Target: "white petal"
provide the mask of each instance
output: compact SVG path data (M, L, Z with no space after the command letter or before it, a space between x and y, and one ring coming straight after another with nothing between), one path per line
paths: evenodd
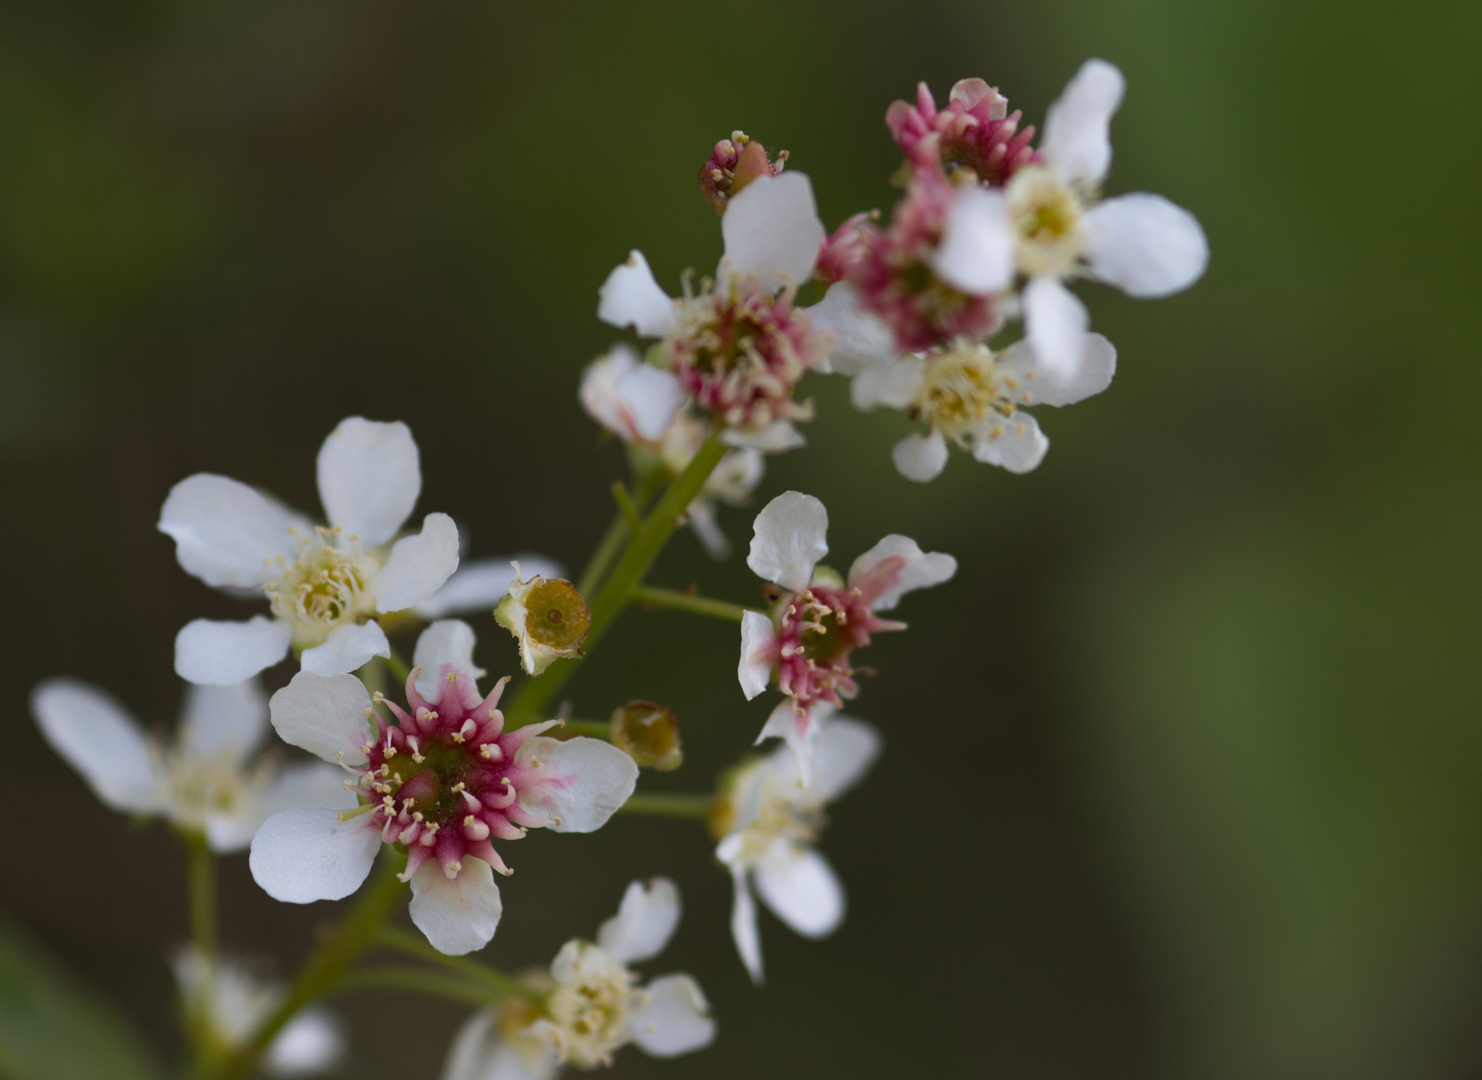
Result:
M449 880L437 859L427 859L411 878L413 897L408 908L412 920L435 948L447 955L463 955L483 948L493 937L502 915L502 901L489 864L480 859L466 856L456 877Z
M646 1001L629 1016L629 1029L636 1044L649 1055L664 1058L676 1056L704 1048L715 1039L716 1022L709 1016L709 1006L699 986L693 978L685 974L672 974L657 978L648 983L643 992Z
M792 698L784 698L774 709L755 741L758 744L769 738L783 738L787 744L785 749L793 755L800 781L806 786L811 779L814 744L833 706L818 704L800 716Z
M1110 119L1120 105L1126 82L1117 68L1103 60L1093 59L1086 62L1047 111L1040 148L1047 164L1064 179L1086 183L1098 183L1109 169L1112 153L1109 135Z
M417 692L430 702L437 702L441 697L446 678L445 668L450 667L460 674L460 682L465 682L463 698L466 705L475 704L479 697L475 681L486 674L486 670L475 666L473 659L475 636L471 626L460 620L443 620L431 624L419 635L414 651L413 664L424 669L416 680Z
M337 811L353 809L359 804L353 789L346 789L347 773L342 769L321 761L296 761L285 765L262 796L261 801L263 819L287 809L332 809Z
M1115 374L1116 350L1104 336L1098 333L1088 333L1083 338L1080 370L1068 375L1062 375L1041 365L1032 345L1026 340L1021 340L1008 347L997 357L997 367L1001 374L1014 380L1012 395L1015 404L1023 406L1039 404L1061 406L1074 403L1106 390Z
M306 650L300 656L302 670L316 675L331 676L346 674L357 670L374 657L390 657L390 647L383 630L375 621L362 624L346 624L335 628L322 644Z
M1102 202L1085 215L1086 256L1092 276L1118 287L1132 297L1153 298L1172 295L1190 286L1203 274L1209 259L1208 240L1194 215L1159 195L1135 192Z
M813 326L832 335L832 353L815 369L823 373L835 373L852 376L869 366L890 362L899 355L893 331L883 320L860 305L856 291L847 281L831 284L821 301L807 309Z
M180 746L193 757L208 757L223 753L232 764L241 764L259 746L268 729L267 699L257 679L249 679L240 683L220 686L192 684L187 687L179 737Z
M505 1041L499 1030L497 1015L489 1008L473 1014L456 1033L441 1075L441 1080L552 1080L560 1069L555 1054L544 1040L525 1037Z
M607 429L627 441L635 438L633 419L617 392L617 384L625 376L637 368L641 362L636 350L625 344L617 344L606 354L589 364L584 371L578 394L579 399L589 415Z
M163 505L157 528L175 539L177 560L183 569L214 587L254 588L276 576L265 565L279 554L291 560L297 545L289 530L298 520L285 508L243 483L214 474L196 474L175 485Z
M291 639L291 631L287 624L261 616L256 616L246 622L220 621L201 619L194 620L181 629L175 640L175 672L182 678L195 683L214 685L231 685L241 683L281 660L287 652Z
M733 447L754 449L766 453L780 453L806 445L806 439L791 421L775 421L763 428L752 431L730 428L722 432L722 441Z
M626 889L617 914L603 923L598 931L596 944L621 965L639 963L661 953L673 934L681 915L679 892L674 882L659 876L647 882L633 881Z
M810 180L804 173L788 172L776 177L764 176L753 180L729 201L721 222L725 253L718 276L727 272L743 276L756 275L764 292L770 292L786 285L801 285L809 278L818 257L825 233L817 213Z
M772 618L758 612L746 611L743 616L741 627L741 648L738 678L747 700L752 700L768 687L777 658L777 634Z
M349 536L357 536L364 547L376 546L390 539L410 516L422 486L418 448L406 424L399 422L373 422L357 416L344 419L326 439L319 453L317 463L318 490L330 525L342 527Z
M631 251L628 260L613 269L599 290L598 318L611 325L619 327L632 325L641 336L660 337L672 327L674 316L674 302L657 283L643 254L636 249Z
M1015 473L1026 473L1036 468L1044 458L1050 443L1042 433L1033 417L1025 411L1016 410L1009 418L995 417L974 432L973 456L978 461L999 466Z
M774 498L757 516L747 561L748 566L761 577L794 591L805 588L817 563L829 550L826 543L827 511L819 499L794 491L788 491Z
M344 1031L333 1015L321 1008L310 1008L301 1012L287 1023L266 1049L263 1060L263 1068L272 1075L280 1077L306 1076L329 1070L343 1054L345 1047Z
M98 797L108 806L126 812L146 812L157 808L153 794L155 774L147 741L133 718L114 698L91 686L72 679L51 679L37 686L31 696L31 709L48 743L81 774Z
M615 388L615 393L631 418L636 434L645 440L656 441L661 437L672 421L675 413L684 403L689 395L675 375L644 363L620 379Z
M333 765L341 760L352 767L366 762L364 746L373 733L368 720L372 702L363 684L351 674L338 674L328 677L300 671L288 684L273 695L269 704L272 725L284 742L305 749Z
M353 893L367 877L381 843L380 831L366 814L341 823L335 811L326 809L292 809L270 816L252 839L249 866L255 881L273 898L283 902L298 903L340 899Z
M905 356L895 361L866 368L856 374L851 383L851 398L856 408L867 411L881 406L898 409L908 409L914 402L921 388L925 367L923 360L913 356Z
M734 887L733 907L730 922L730 929L739 955L754 984L759 985L763 982L763 968L756 905L747 880L747 872L743 866L735 865L731 868Z
M718 524L714 499L699 498L690 504L686 512L688 523L708 554L717 561L727 558L731 550L730 541Z
M813 777L808 788L809 795L827 802L836 799L863 778L880 753L882 742L879 733L873 726L849 717L837 716L831 718L820 734L815 748Z
M821 938L833 932L842 921L845 906L842 886L832 868L822 856L812 849L779 842L754 869L755 885L762 902L796 932L806 937Z
M457 569L459 562L458 530L451 517L442 513L432 513L425 516L421 533L402 537L396 541L386 562L377 573L374 584L377 607L380 612L399 611L411 607L433 595Z
M568 573L563 565L552 559L534 553L523 553L512 558L493 557L463 562L458 569L436 593L416 605L415 611L425 619L434 620L450 614L487 613L508 593L511 583L518 578L511 563L518 562L526 579L537 576L548 579L565 578Z
M517 763L524 766L541 765L538 781L520 791L520 806L529 812L558 818L560 823L553 828L559 832L591 832L601 827L632 793L637 779L638 768L630 756L605 741L584 737L559 741L541 735L525 740L515 755Z
M941 241L934 259L934 271L943 281L967 294L981 296L1002 291L1011 284L1015 276L1017 235L1009 216L1006 198L1002 191L973 187L959 190L948 213Z
M958 562L951 556L940 552L923 553L915 541L897 533L883 538L871 549L857 558L851 567L848 578L849 587L859 589L864 600L874 611L893 610L904 593L941 584L954 576Z
M1089 316L1083 304L1059 279L1048 275L1041 275L1031 279L1024 291L1023 302L1026 337L1033 347L1043 369L1061 379L1073 379L1080 368Z
M892 459L899 473L906 478L921 484L936 478L945 468L949 454L947 442L940 432L934 429L928 435L915 433L899 441L892 449Z

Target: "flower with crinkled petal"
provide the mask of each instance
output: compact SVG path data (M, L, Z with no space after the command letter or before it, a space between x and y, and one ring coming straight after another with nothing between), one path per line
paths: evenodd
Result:
M283 658L291 646L299 654L303 669L323 676L351 672L377 656L389 657L389 643L375 616L412 608L435 593L458 567L458 529L446 513L427 514L419 532L395 538L412 512L422 488L418 449L406 425L352 417L342 421L326 439L317 458L318 488L329 525L318 527L253 488L224 476L200 473L174 485L162 508L158 528L175 540L177 560L185 570L213 587L236 591L263 589L271 602L272 618L257 616L245 622L196 619L181 630L175 641L175 668L180 677L199 684L229 684L242 681Z
M754 888L763 903L795 932L813 939L829 935L842 923L845 905L843 888L830 864L814 849L825 821L824 808L862 778L880 752L880 737L872 726L849 717L834 716L818 738L810 780L801 782L793 748L783 744L769 755L733 771L725 780L711 827L719 842L715 855L733 875L734 895L731 929L741 960L755 983L761 984L763 971Z
M227 853L244 850L263 821L279 811L296 807L337 810L355 806L355 798L345 790L341 771L319 762L284 763L274 755L257 755L268 729L267 702L255 679L231 686L188 686L177 739L169 745L147 737L138 722L111 696L83 682L62 678L44 681L33 690L30 706L46 740L82 775L101 801L124 813L162 817L184 832L204 836L212 851Z
M1079 369L1071 376L1041 363L1027 338L997 353L984 344L963 342L954 348L905 357L891 363L869 367L854 376L851 393L856 406L866 410L884 406L907 411L912 418L928 424L928 433L909 435L895 446L892 456L900 474L920 483L934 479L945 468L949 445L956 445L981 462L997 465L1017 474L1032 471L1042 460L1050 444L1025 406L1039 405L1059 406L1073 403L1105 390L1115 371L1116 351L1100 334L1087 334Z
M178 951L171 965L188 1013L199 1021L217 1058L241 1048L287 996L283 986L258 980L239 964L219 959L214 963L191 946ZM285 1078L307 1076L330 1071L344 1055L345 1041L342 1028L335 1016L323 1008L311 1007L297 1012L270 1042L262 1055L261 1067L271 1075Z
M582 737L561 741L540 734L561 721L551 721L506 731L497 704L507 678L482 697L475 680L484 673L473 664L474 631L459 620L431 624L419 637L406 690L406 711L379 694L373 699L355 676L300 673L270 700L271 723L282 738L348 770L361 805L349 812L295 810L271 816L253 837L249 865L258 884L277 900L294 903L338 899L353 893L365 879L382 844L404 846L409 858L402 878L412 884L411 918L436 948L451 955L481 949L494 935L503 907L492 872L510 873L490 840L517 840L530 828L548 827L559 832L593 832L632 794L638 770L631 757L604 741ZM393 716L389 724L372 705L383 705Z
M774 680L786 696L776 707L756 740L782 736L794 751L804 784L808 782L813 746L830 711L858 693L852 650L869 645L873 633L904 628L905 624L880 618L878 612L892 610L905 592L946 582L956 572L956 560L948 554L922 552L916 542L902 535L890 534L854 561L846 578L819 563L826 553L827 512L820 500L791 490L773 499L756 518L747 566L780 589L767 614L748 610L742 619L739 681L748 701L762 693Z
M657 283L643 255L636 250L608 276L600 290L598 317L614 326L633 326L641 336L663 339L652 355L717 429L724 429L732 443L776 451L801 444L793 422L811 418L811 407L792 400L801 375L821 361L828 351L828 337L812 329L807 313L794 304L796 289L811 277L824 237L807 176L793 172L778 176L759 175L729 200L721 221L725 250L713 281L696 293L672 300Z
M715 1024L700 986L687 974L662 975L643 985L630 965L656 957L666 946L681 918L678 888L665 877L633 882L627 887L617 915L603 923L594 942L574 938L561 949L551 966L549 978L532 982L544 995L538 1008L515 1002L474 1015L457 1036L442 1080L484 1080L490 1076L516 1080L548 1080L562 1062L584 1069L611 1064L614 1053L631 1042L653 1057L670 1058L701 1049L714 1041Z

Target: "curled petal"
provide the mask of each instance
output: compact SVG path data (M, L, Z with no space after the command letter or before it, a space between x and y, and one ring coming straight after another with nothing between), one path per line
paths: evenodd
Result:
M1015 473L1027 473L1036 468L1047 453L1049 442L1040 430L1037 423L1029 413L1019 410L1007 418L995 416L974 432L973 456L978 461L999 466Z
M634 434L646 441L656 441L663 435L673 420L675 413L690 396L675 375L644 363L620 379L615 388L615 393L632 422Z
M850 587L859 589L862 598L874 611L893 610L903 594L916 589L931 587L949 580L957 570L957 561L951 556L940 552L923 553L913 539L897 534L892 534L885 537L871 549L857 558L850 569L848 580Z
M634 964L650 959L662 952L672 936L680 918L681 911L678 887L668 878L658 877L648 882L634 881L626 889L617 915L602 924L597 935L597 945L613 959L622 964Z
M1082 362L1076 371L1065 373L1042 365L1032 344L1026 338L1008 347L997 359L999 371L1006 377L1005 381L1012 379L1014 404L1022 406L1039 404L1061 406L1074 403L1101 392L1109 386L1116 370L1116 349L1102 334L1090 333L1083 336L1080 352Z
M636 1044L651 1056L667 1058L702 1049L714 1040L716 1028L715 1021L710 1017L708 1002L696 981L686 974L671 974L654 979L644 989L644 1002L629 1016L629 1029Z
M738 671L739 681L747 700L752 700L768 687L777 659L777 633L772 619L758 612L746 611L743 616L741 627L741 655Z
M739 865L731 865L734 890L733 907L730 922L730 928L740 959L755 985L761 985L763 978L763 970L756 904L750 889L745 868Z

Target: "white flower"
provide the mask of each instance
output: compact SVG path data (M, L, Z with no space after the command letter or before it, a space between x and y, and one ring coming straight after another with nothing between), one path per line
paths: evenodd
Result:
M559 720L506 731L497 704L506 679L482 698L475 681L484 672L473 664L474 634L464 622L449 620L432 624L419 637L406 690L409 712L378 694L374 701L390 710L396 722L388 725L374 710L371 697L355 676L300 673L270 700L271 723L284 740L341 765L354 776L361 806L350 812L295 810L269 817L252 840L249 864L257 884L277 900L294 903L338 899L353 893L365 879L382 844L404 845L409 857L403 879L412 882L411 918L438 950L457 955L481 948L493 937L503 909L493 872L510 873L490 842L519 840L528 828L549 827L561 832L589 832L601 827L632 792L639 769L629 756L606 742L585 737L560 741L540 735Z
M631 347L620 344L586 368L579 395L590 416L619 437L634 451L647 453L670 476L678 476L690 462L707 437L704 423L683 406L686 393L670 375L642 362ZM717 523L716 502L745 506L765 471L762 451L751 445L733 447L726 453L687 510L687 519L709 554L718 559L728 555L731 545ZM635 460L635 469L647 462Z
M807 176L791 172L756 178L728 202L721 221L724 249L714 283L697 294L674 300L658 285L644 256L637 250L610 273L599 291L599 318L615 326L633 326L642 337L664 338L662 363L671 370L650 373L618 364L590 371L583 399L594 416L616 432L656 440L680 402L690 397L734 443L774 452L802 444L792 421L811 417L811 408L791 400L800 375L826 357L828 338L810 329L808 316L793 305L793 290L808 280L817 261L824 234Z
M52 679L37 685L30 700L33 712L47 741L83 776L98 797L110 807L128 813L163 817L182 830L203 834L214 851L225 853L245 849L258 826L270 815L294 807L323 808L331 812L356 805L354 797L345 790L343 773L319 762L283 764L269 757L252 762L267 732L267 705L255 680L229 686L188 686L178 738L171 746L147 738L136 721L114 698L91 686L71 679Z
M775 736L784 738L795 752L801 776L806 784L812 759L812 745L831 710L857 694L851 650L869 645L873 632L903 629L905 624L881 619L876 613L893 609L906 592L939 584L953 577L957 564L952 555L922 552L914 540L898 534L889 535L852 563L847 580L818 563L826 553L827 512L820 500L792 490L774 498L756 518L747 565L760 576L784 589L767 614L749 611L743 616L738 678L748 701L763 692L774 679L786 697L773 711L756 742Z
M481 1010L469 1018L455 1035L440 1080L554 1080L561 1068L560 1060L550 1041L530 1032L531 1017L539 1013L527 1003L510 997L502 1006Z
M883 406L906 410L930 426L930 433L910 435L895 446L892 457L901 475L921 483L935 478L946 465L949 442L971 453L975 459L1022 474L1038 467L1050 444L1032 415L1021 410L1030 405L1060 406L1073 403L1105 390L1115 372L1116 350L1101 334L1085 334L1081 362L1071 373L1043 364L1027 338L998 353L981 344L962 344L948 351L903 357L892 363L869 367L855 375L851 386L854 403L863 410Z
M286 994L282 986L261 982L237 964L218 959L215 965L193 948L183 948L174 958L172 966L189 1014L204 1022L217 1054L239 1049L282 1002ZM314 1007L299 1011L270 1042L262 1058L262 1068L276 1077L306 1076L329 1071L343 1055L345 1039L339 1022L325 1009Z
M1118 287L1132 297L1164 297L1185 289L1201 276L1208 262L1208 242L1192 214L1157 195L1137 192L1098 202L1098 189L1111 164L1110 121L1122 99L1126 82L1117 67L1095 58L1083 65L1048 111L1040 148L1042 163L1017 169L1004 191L983 191L971 201L960 201L948 225L937 270L946 277L1000 276L1010 260L1029 279L1021 297L1026 333L1044 369L1074 376L1089 319L1084 305L1062 284L1064 279L1083 275ZM1007 256L996 238L1003 233L1005 219L1016 242Z
M374 616L411 608L434 594L458 566L458 534L453 520L441 512L426 515L420 532L392 541L411 513L422 488L418 449L406 425L349 418L341 422L324 442L317 460L318 488L330 527L317 527L257 490L223 476L199 473L175 485L164 504L158 527L176 541L177 560L185 570L212 586L235 591L264 589L271 600L273 618L258 616L244 622L195 620L181 630L175 644L176 672L193 683L235 684L280 660L291 646L300 652L303 669L323 676L354 671L375 656L389 657L389 643Z
M813 774L807 784L801 783L792 748L785 745L733 774L724 795L727 820L723 821L716 857L729 868L735 886L731 930L742 961L755 983L761 983L763 971L753 886L765 905L798 934L817 939L832 933L843 920L845 905L843 888L831 866L813 847L824 823L824 807L861 779L879 753L880 739L874 727L849 717L835 716L821 733L815 748Z

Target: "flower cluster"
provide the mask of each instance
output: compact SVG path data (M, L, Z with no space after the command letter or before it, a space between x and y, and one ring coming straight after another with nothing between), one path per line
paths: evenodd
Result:
M717 867L732 879L731 935L747 974L762 983L760 907L808 939L834 933L847 910L843 882L817 849L828 805L865 778L884 741L875 726L840 714L874 672L859 660L877 635L906 629L891 616L907 593L951 582L958 560L892 532L840 571L826 565L828 513L820 499L788 489L756 514L746 563L764 582L755 607L652 584L647 577L671 534L686 521L715 558L728 553L721 508L745 506L764 480L764 455L800 448L815 405L800 392L808 373L845 375L855 407L904 411L919 427L893 447L896 470L914 482L940 475L953 447L1018 474L1035 469L1049 447L1030 408L1071 404L1108 388L1118 357L1067 284L1084 278L1113 284L1134 297L1164 296L1191 285L1208 261L1204 236L1193 216L1156 195L1100 196L1111 158L1108 126L1124 92L1119 71L1091 60L1048 110L1041 137L982 79L959 81L941 109L925 85L887 110L886 125L905 158L893 179L904 192L889 216L859 212L826 233L807 177L739 131L717 143L699 172L701 195L719 214L724 253L712 275L665 292L637 249L601 283L597 316L648 341L643 350L620 342L585 369L577 395L591 418L624 444L631 476L612 485L619 512L578 576L539 554L462 561L460 528L443 512L412 518L423 487L419 449L407 424L346 417L325 438L315 465L323 519L315 520L238 481L202 472L173 486L158 517L183 569L209 586L267 606L244 621L191 620L175 638L175 671L188 685L177 738L150 737L111 696L68 677L37 685L31 707L45 737L110 808L171 823L190 851L192 942L175 956L195 1080L244 1075L255 1067L290 1076L332 1067L344 1039L322 1011L298 1011L319 994L373 988L432 993L474 1008L444 1059L443 1080L549 1080L562 1070L607 1067L627 1045L662 1058L708 1047L717 1029L698 981L684 973L645 979L633 968L664 950L680 921L679 891L668 878L632 882L593 940L570 939L546 970L511 975L469 955L489 947L502 918L510 846L533 831L594 833L620 811L691 819L710 828ZM630 606L724 619L740 630L737 679L746 702L777 691L755 742L781 741L688 795L637 790L642 769L674 773L686 767L677 713L658 699L560 700L565 679ZM274 899L295 905L360 896L285 991L222 956L216 943L211 858L245 850L254 882ZM458 615L491 617L511 673L489 685L473 626ZM377 948L415 957L417 966L365 967L362 956ZM689 641L670 637L651 648L678 665ZM405 915L421 936L391 926L408 891Z

